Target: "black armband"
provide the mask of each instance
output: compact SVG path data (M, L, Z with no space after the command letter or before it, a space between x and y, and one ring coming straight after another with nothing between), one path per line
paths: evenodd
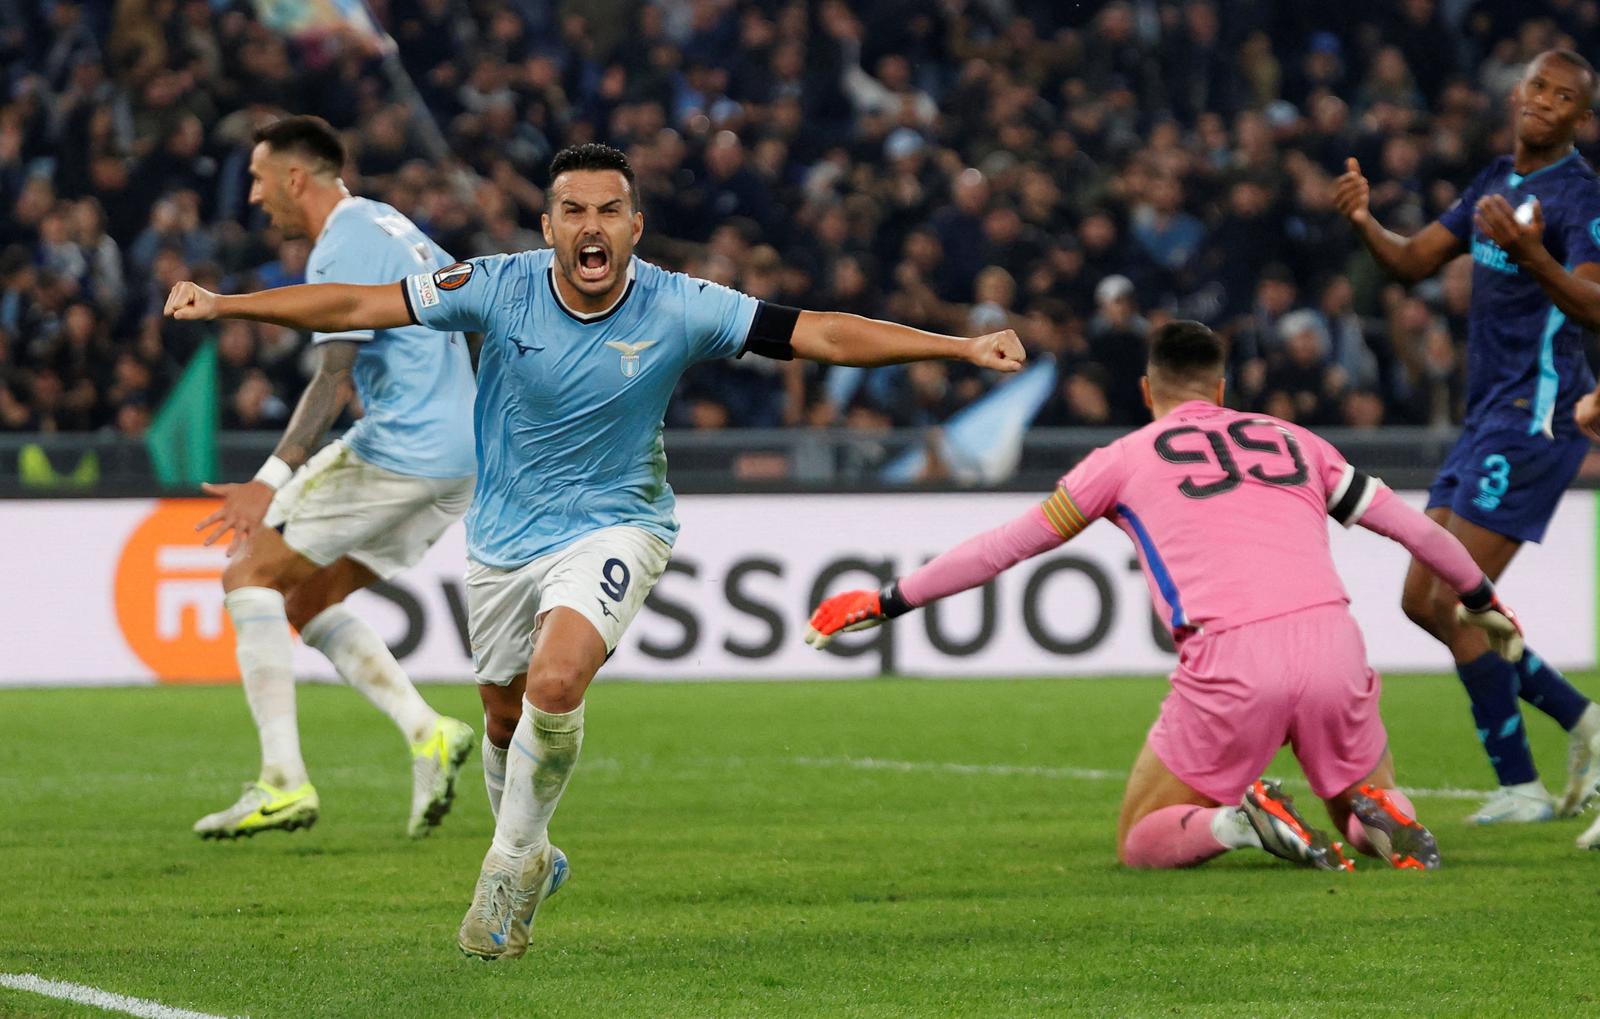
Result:
M409 291L409 287L406 280L402 279L399 283L408 316L412 325L419 324Z
M1485 576L1479 585L1470 591L1459 595L1460 603L1471 612L1480 612L1489 608L1495 599L1495 590L1491 581Z
M905 600L899 589L899 582L896 578L880 589L880 611L885 619L892 619L905 614L915 608Z
M801 309L760 301L743 347L738 356L750 353L776 360L794 360L792 339Z
M1371 476L1347 467L1347 474L1329 500L1328 515L1345 528L1356 524L1369 507L1382 486L1382 482Z

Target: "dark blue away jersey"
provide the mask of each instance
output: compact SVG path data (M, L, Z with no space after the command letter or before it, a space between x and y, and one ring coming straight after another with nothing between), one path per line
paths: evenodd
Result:
M1524 430L1528 433L1567 437L1576 434L1571 407L1596 384L1584 354L1584 329L1566 318L1534 280L1512 263L1503 249L1474 229L1473 212L1479 198L1500 193L1515 210L1530 197L1538 197L1545 221L1544 243L1554 258L1568 268L1600 260L1600 179L1576 150L1562 160L1525 176L1514 173L1512 157L1501 157L1484 169L1439 222L1469 245L1474 264L1468 333L1467 426Z

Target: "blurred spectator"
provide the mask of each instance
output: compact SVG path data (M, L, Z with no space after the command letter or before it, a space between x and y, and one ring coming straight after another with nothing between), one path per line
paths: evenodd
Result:
M1313 422L1449 424L1458 410L1469 268L1464 259L1409 296L1379 276L1329 202L1331 179L1354 154L1372 176L1374 209L1394 230L1413 231L1448 206L1477 169L1506 148L1505 99L1526 61L1543 47L1600 42L1600 9L1587 0L1529 4L1422 0L1327 11L1248 0L1123 0L1097 5L1024 3L708 2L480 3L422 0L374 4L426 106L414 108L355 37L285 40L257 21L254 4L124 0L113 7L57 0L0 20L0 427L141 431L183 364L204 341L219 337L224 409L232 425L273 428L305 379L304 339L284 330L164 323L157 317L167 286L188 275L237 292L302 281L307 243L278 237L246 203L252 131L283 111L323 113L347 134L351 191L392 203L458 257L538 247L547 160L561 146L593 138L625 147L635 163L647 227L642 256L792 305L888 315L928 329L975 332L1011 325L1060 363L1061 383L1040 423L1137 425L1146 318L1199 316L1230 336L1233 398ZM934 424L980 395L994 380L953 365L839 374L748 358L692 371L668 418L695 427ZM1579 139L1590 156L1600 142L1598 126Z

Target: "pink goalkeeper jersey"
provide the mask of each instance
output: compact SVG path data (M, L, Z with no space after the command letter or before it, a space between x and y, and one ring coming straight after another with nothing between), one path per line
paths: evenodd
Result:
M1193 400L1151 424L1090 454L1060 481L1058 492L1044 504L1045 514L1063 537L1070 537L1097 517L1108 518L1133 539L1158 611L1175 631L1196 627L1223 629L1318 605L1349 600L1330 556L1327 522L1330 515L1347 525L1359 519L1380 486L1354 471L1334 447L1303 428L1266 415L1240 412Z

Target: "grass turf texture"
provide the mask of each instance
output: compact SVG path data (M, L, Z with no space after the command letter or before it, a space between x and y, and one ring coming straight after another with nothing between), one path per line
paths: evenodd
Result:
M584 756L553 824L575 878L543 911L528 958L489 966L460 957L452 942L492 829L474 753L452 817L426 842L403 837L410 773L402 739L351 690L314 686L299 691L304 750L325 811L315 830L204 844L187 830L195 818L230 801L256 766L256 740L236 687L0 692L0 973L32 973L227 1016L734 1015L1547 1015L1596 1009L1594 940L1600 857L1571 848L1581 823L1471 830L1461 821L1476 801L1420 796L1417 807L1439 837L1446 868L1436 874L1396 873L1362 857L1355 875L1314 874L1247 850L1185 873L1131 873L1114 865L1112 837L1121 781L1071 776L1066 769L1126 771L1165 688L1156 680L658 685L605 683L590 695ZM1487 789L1491 780L1454 679L1391 678L1384 701L1403 784ZM86 1016L106 1013L0 988L0 1016ZM1564 782L1565 734L1531 716L1535 748L1550 785ZM461 686L426 689L435 707L475 720L476 694ZM867 759L939 764L925 771L863 766ZM947 763L1016 767L960 773ZM1300 777L1282 757L1274 773Z

